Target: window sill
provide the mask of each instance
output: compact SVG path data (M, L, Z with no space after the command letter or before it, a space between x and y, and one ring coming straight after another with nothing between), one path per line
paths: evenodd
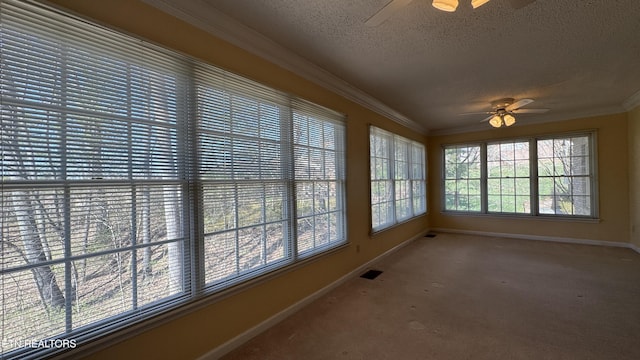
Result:
M602 219L589 217L580 217L557 215L541 215L519 214L481 213L471 212L473 213L465 212L440 211L441 215L448 216L474 217L483 218L511 219L512 220L526 220L564 222L591 223L598 223L602 222Z

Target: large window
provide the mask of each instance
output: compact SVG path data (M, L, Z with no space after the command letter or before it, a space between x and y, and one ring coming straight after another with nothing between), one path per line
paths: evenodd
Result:
M388 227L426 212L426 186L425 175L426 169L424 145L372 126L370 130L370 154L371 198L372 229L376 231Z
M342 115L190 59L69 17L39 5L0 1L1 139L0 236L1 358L39 358L80 344L205 295L344 244L344 120Z
M525 140L510 140L470 145L452 145L444 147L444 211L516 214L549 215L585 217L597 218L597 210L595 193L596 183L594 168L595 160L593 149L595 133L584 133L544 137Z

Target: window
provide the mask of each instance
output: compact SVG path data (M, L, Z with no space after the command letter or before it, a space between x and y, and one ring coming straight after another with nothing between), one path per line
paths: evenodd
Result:
M452 145L444 147L444 211L571 216L597 218L597 210L595 192L595 182L593 145L595 133L551 136L527 140L510 140L472 145Z
M1 134L0 234L1 358L39 358L59 352L211 293L346 243L344 195L344 118L340 114L179 55L47 9L45 5L0 1Z
M376 231L417 216L426 212L425 152L424 145L407 139L372 126L370 130L370 162L372 227Z
M481 209L481 147L474 145L452 146L446 148L444 152L445 160L444 182L445 196L445 210L479 212Z
M530 192L531 183L530 178L529 143L525 141L510 141L506 142L494 143L487 144L487 179L488 211L500 213L531 213Z
M577 136L573 137L567 137L537 140L538 158L538 181L540 214L560 214L588 216L592 215L592 174L590 136Z

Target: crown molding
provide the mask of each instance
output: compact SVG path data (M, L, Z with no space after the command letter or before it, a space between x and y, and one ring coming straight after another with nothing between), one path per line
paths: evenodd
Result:
M285 48L252 29L239 23L235 20L210 6L201 0L186 1L170 0L142 0L143 2L199 28L223 40L294 73L320 86L398 123L422 134L426 134L427 130L422 126L368 94L311 62Z
M623 104L622 106L628 111L630 111L640 106L640 91L638 91L627 99Z

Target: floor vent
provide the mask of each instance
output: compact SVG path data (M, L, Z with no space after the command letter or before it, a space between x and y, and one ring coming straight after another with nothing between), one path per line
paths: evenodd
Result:
M383 271L377 270L369 270L359 277L371 280L375 279L376 277L380 275Z
M433 233L429 233L424 236L428 238L433 238L437 236L437 235Z

